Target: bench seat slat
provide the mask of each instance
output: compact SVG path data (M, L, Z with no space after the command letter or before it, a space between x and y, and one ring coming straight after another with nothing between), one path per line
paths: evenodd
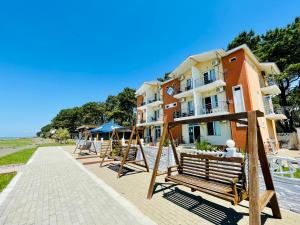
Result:
M235 164L229 163L224 163L221 161L213 161L209 160L209 164L216 167L222 167L232 169L240 170L243 166L241 163L233 163ZM186 163L203 164L207 161L202 159L197 159L183 158L183 161Z
M235 175L236 173L237 175L242 173L242 169L241 168L237 169L235 169L227 167L216 166L212 165L209 163L208 165L211 170L222 171L224 172L222 173L227 173ZM192 163L183 161L184 166L186 166L196 168L206 168L207 166L207 164L203 163Z

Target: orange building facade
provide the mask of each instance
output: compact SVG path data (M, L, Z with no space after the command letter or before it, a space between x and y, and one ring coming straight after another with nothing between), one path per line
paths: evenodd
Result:
M144 136L145 142L155 145L158 141L162 131L163 119L166 115L169 121L180 121L195 118L203 118L218 115L248 111L255 110L259 110L265 112L265 117L259 119L259 124L264 142L269 149L278 147L275 125L275 121L281 119L285 119L285 116L274 108L272 102L272 97L280 93L278 86L273 81L272 76L280 72L275 63L261 63L257 59L246 45L242 45L227 52L222 49L213 50L188 57L174 70L169 75L170 79L165 82L151 81L153 82L146 82L136 91L137 101L137 126L144 128ZM232 139L236 142L236 146L245 150L246 136L246 126L238 123L226 121L220 122L215 122L177 126L173 132L173 135L178 144L192 144L198 141L205 140L214 145L224 145L228 139Z

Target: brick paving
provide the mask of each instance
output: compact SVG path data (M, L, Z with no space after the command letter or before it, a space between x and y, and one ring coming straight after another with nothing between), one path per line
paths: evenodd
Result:
M237 206L233 206L229 203L225 201L200 192L191 193L190 189L180 186L173 186L169 183L164 183L164 176L157 177L158 186L152 200L147 200L147 191L151 176L151 173L139 172L124 176L119 179L116 178L116 173L108 163L106 167L100 168L98 163L84 166L92 172L137 206L141 211L151 219L158 224L174 225L191 224L248 224L249 219L248 214L249 213L248 202L244 201ZM273 218L270 209L265 208L262 215L262 222L266 225L289 225L300 224L300 214L292 212L282 209L283 220ZM65 148L68 152L72 153L72 149ZM296 198L293 202L299 202ZM138 167L129 167L135 169ZM84 160L79 161L84 162Z
M81 168L82 166L68 155L59 147L49 147L45 148L40 148L34 155L31 163L27 164L23 170L19 175L15 185L2 202L0 200L0 225L12 225L35 224L39 225L48 224L65 224L84 225L102 224L107 225L112 224L116 225L127 224L154 224L150 219L143 214L132 204L100 180Z

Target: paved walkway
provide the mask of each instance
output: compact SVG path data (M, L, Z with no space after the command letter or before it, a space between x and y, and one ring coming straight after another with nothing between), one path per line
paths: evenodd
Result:
M37 151L30 162L26 166L22 172L18 173L15 180L12 181L7 190L11 189L13 182L15 184L10 192L4 191L0 196L0 224L10 225L33 224L69 224L84 225L102 224L107 225L112 224L116 225L127 224L154 224L151 220L139 211L139 210L102 181L98 179L84 168L59 147L47 147Z

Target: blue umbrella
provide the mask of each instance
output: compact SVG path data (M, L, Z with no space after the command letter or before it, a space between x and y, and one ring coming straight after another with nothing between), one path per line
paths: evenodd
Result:
M94 133L109 133L113 131L114 129L118 129L125 128L117 124L112 121L109 122L104 124L103 123L100 127L92 129L91 132Z

